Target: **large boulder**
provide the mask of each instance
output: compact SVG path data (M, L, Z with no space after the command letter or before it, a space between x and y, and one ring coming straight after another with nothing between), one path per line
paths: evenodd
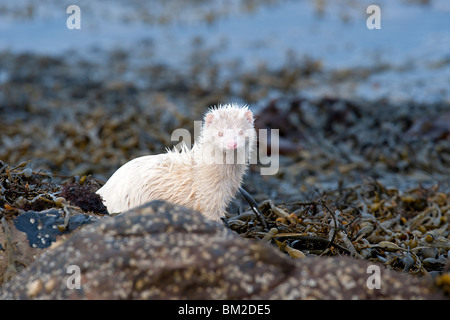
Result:
M116 217L101 220L87 226L56 246L43 253L35 262L4 285L0 292L0 298L5 299L242 299L413 299L443 298L428 282L378 266L380 288L371 288L372 264L347 257L319 257L294 260L264 242L245 239L218 223L209 221L197 212L161 201L154 201Z

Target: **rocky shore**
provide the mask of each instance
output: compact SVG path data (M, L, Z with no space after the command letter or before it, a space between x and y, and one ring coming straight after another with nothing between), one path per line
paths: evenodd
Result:
M448 298L450 293L450 108L444 75L450 64L439 45L431 56L427 46L420 48L423 59L375 59L372 64L330 67L325 53L304 55L292 49L300 46L294 41L276 51L285 53L285 61L271 55L274 38L270 36L234 54L245 58L233 59L236 43L230 38L217 42L196 26L206 23L213 30L234 21L238 27L242 17L257 20L267 17L269 8L282 10L283 5L269 1L253 6L217 7L208 11L204 2L182 8L191 14L177 17L178 10L162 3L150 15L138 14L142 8L134 0L130 10L104 11L105 21L121 21L125 30L142 32L131 20L152 28L149 38L134 39L136 45L111 46L71 52L17 49L0 46L0 297L8 299L69 298L131 299L160 298L347 299ZM247 103L255 112L257 129L280 130L279 168L275 175L260 175L261 163L251 165L243 186L255 200L264 224L240 193L230 206L222 225L209 223L196 213L159 201L116 217L109 215L95 192L121 164L139 156L164 152L179 142L170 140L173 131L182 128L194 133L194 124L209 106L228 102ZM319 6L313 10L325 26L304 19L305 24L320 33L327 24L350 31L357 16L352 10L330 15ZM50 20L60 12L28 6L28 15L16 10L11 1L1 11L0 33L7 20L31 22L43 16ZM82 290L67 290L68 265L80 266ZM381 269L382 290L367 288L368 269L373 264ZM182 43L185 50L168 50L184 26L189 35ZM86 34L92 36L102 25L84 16ZM348 43L344 56L366 56ZM417 4L408 1L400 5L415 13ZM262 62L252 58L260 49ZM303 34L303 25L290 33ZM43 8L58 6L50 0ZM141 246L150 249L144 252L135 249ZM431 12L437 4L429 4Z

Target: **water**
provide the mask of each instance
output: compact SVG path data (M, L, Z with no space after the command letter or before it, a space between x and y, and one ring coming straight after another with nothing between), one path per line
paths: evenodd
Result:
M240 71L254 70L263 64L271 70L299 63L306 57L319 61L325 73L359 69L366 70L364 77L347 77L337 82L321 75L300 93L311 96L334 94L347 98L386 99L396 102L408 101L425 102L450 102L450 4L448 0L434 0L425 5L410 1L376 1L381 10L381 30L370 30L365 26L368 15L365 10L373 1L261 1L257 2L232 0L196 1L110 1L95 2L83 0L75 1L81 10L81 30L69 30L65 24L70 14L66 13L66 5L54 0L36 2L29 0L2 0L0 18L0 51L27 52L63 56L69 58L80 56L93 61L102 61L102 51L121 49L129 53L131 63L137 66L143 63L161 63L181 71L189 68L195 51L199 48L208 53L206 58L223 66L219 76L226 77L237 70L226 66L237 66Z

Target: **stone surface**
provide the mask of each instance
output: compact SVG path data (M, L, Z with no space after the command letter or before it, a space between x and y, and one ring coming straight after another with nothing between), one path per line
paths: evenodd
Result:
M54 208L40 211L36 211L32 210L23 212L7 219L1 217L0 230L0 287L4 281L7 281L18 272L32 264L36 258L59 239L75 231L84 225L92 223L102 217L100 216L82 212L80 208L70 206L67 210L70 215L67 221L67 226L63 227L65 223L65 214L63 210Z
M63 242L45 252L28 268L24 270L1 288L0 298L5 299L307 299L425 299L443 298L428 282L381 267L381 289L368 289L367 280L372 274L367 268L371 263L344 257L321 257L293 260L262 241L248 240L225 228L221 224L209 221L200 214L187 209L160 201L155 201L136 209L112 218L102 220L87 226ZM75 276L79 267L81 274L78 283ZM81 289L71 288L79 283Z

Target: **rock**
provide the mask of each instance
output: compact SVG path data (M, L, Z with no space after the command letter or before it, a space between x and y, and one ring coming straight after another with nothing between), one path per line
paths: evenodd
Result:
M63 231L59 226L64 225L65 216L63 210L57 209L50 209L38 212L36 211L30 211L24 212L19 215L13 220L16 228L26 234L30 246L34 248L47 248L60 237L64 234L78 229L82 225L91 223L97 220L99 217L97 216L85 214L77 209L76 207L72 207L71 209L69 221L67 227Z
M211 299L380 299L443 298L425 281L380 267L380 289L368 289L367 282L373 272L368 272L369 263L346 257L292 259L262 241L247 240L218 223L207 220L199 213L161 201L154 201L116 217L104 219L85 227L57 246L48 250L37 259L35 263L4 285L0 294L1 299Z
M67 210L71 213L65 228L61 228L65 223L65 215L63 210L54 208L41 211L36 211L32 210L23 212L14 217L7 219L2 218L0 226L0 287L3 282L8 280L18 272L33 263L35 259L54 243L63 236L72 232L84 225L91 223L102 217L84 213L77 207L71 207Z

